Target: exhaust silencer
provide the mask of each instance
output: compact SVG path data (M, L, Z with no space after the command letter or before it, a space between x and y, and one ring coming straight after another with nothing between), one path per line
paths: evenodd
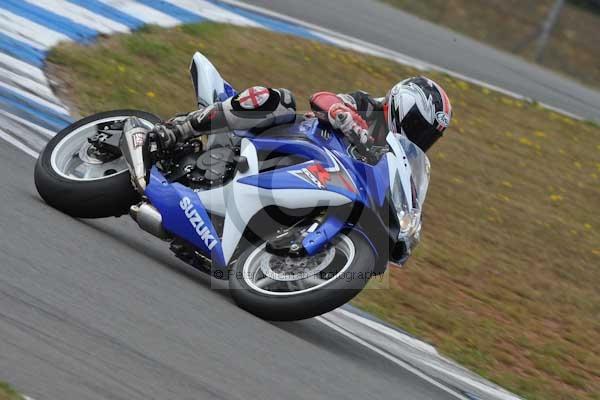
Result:
M138 205L134 205L130 207L130 216L137 222L141 229L161 239L168 239L172 236L166 231L162 225L162 216L155 207L148 203L144 202Z

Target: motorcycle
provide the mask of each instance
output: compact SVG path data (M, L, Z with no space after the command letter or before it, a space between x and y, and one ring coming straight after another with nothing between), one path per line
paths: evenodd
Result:
M421 226L421 212L429 180L429 162L426 155L403 135L389 133L375 160L366 160L343 135L313 118L297 118L296 122L261 131L237 131L188 140L142 172L143 179L132 182L132 158L140 157L145 136L161 119L151 113L135 110L116 110L92 115L74 123L57 134L41 153L35 168L35 184L40 195L48 204L76 218L101 218L129 214L143 230L169 243L174 254L189 265L211 274L216 279L228 280L230 293L240 307L262 318L270 320L299 320L323 314L348 302L360 292L371 278L383 274L389 262L401 263L408 257L418 238ZM190 68L198 105L203 107L236 95L233 88L202 53L195 53ZM139 125L134 130L128 125L133 116Z

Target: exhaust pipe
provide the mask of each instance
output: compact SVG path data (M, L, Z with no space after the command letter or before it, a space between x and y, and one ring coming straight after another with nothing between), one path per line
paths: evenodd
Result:
M164 228L162 224L162 216L154 206L146 202L143 202L138 205L134 205L130 207L130 216L136 221L140 228L158 238L166 240L172 237Z
M144 155L144 145L149 129L138 117L130 117L125 120L122 133L119 142L119 147L123 156L127 163L130 173L132 183L137 191L141 194L143 194L147 185L146 178L146 173L148 165Z

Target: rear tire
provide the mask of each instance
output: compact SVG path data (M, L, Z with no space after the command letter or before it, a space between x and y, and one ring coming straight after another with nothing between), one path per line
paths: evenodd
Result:
M320 315L338 308L352 299L362 290L372 276L375 265L375 255L370 245L362 235L356 232L351 232L346 235L341 235L352 242L355 249L353 259L340 277L332 279L323 286L303 293L287 295L268 294L257 290L248 283L248 278L244 276L244 266L249 258L251 259L261 246L251 247L241 254L237 261L231 268L229 279L229 286L231 294L238 306L263 319L274 321L289 321L306 319Z
M51 139L40 155L35 167L35 184L39 194L49 205L73 217L86 218L100 218L114 216L120 216L127 213L130 206L138 202L140 197L133 187L127 170L119 171L109 176L88 180L72 178L57 170L56 163L51 162L54 151L59 144L64 143L69 134L80 129L82 135L90 134L86 130L86 125L93 129L93 122L114 118L115 121L128 117L134 116L153 124L161 122L160 118L150 113L136 110L115 110L91 115L68 126ZM77 138L78 132L72 138L87 140L87 138Z

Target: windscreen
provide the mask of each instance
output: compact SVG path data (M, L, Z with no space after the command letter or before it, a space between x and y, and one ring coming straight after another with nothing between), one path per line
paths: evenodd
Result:
M412 177L416 190L418 204L421 209L425 200L427 192L430 176L430 163L428 158L422 150L407 138L403 135L396 135L397 138L406 155L412 171Z

